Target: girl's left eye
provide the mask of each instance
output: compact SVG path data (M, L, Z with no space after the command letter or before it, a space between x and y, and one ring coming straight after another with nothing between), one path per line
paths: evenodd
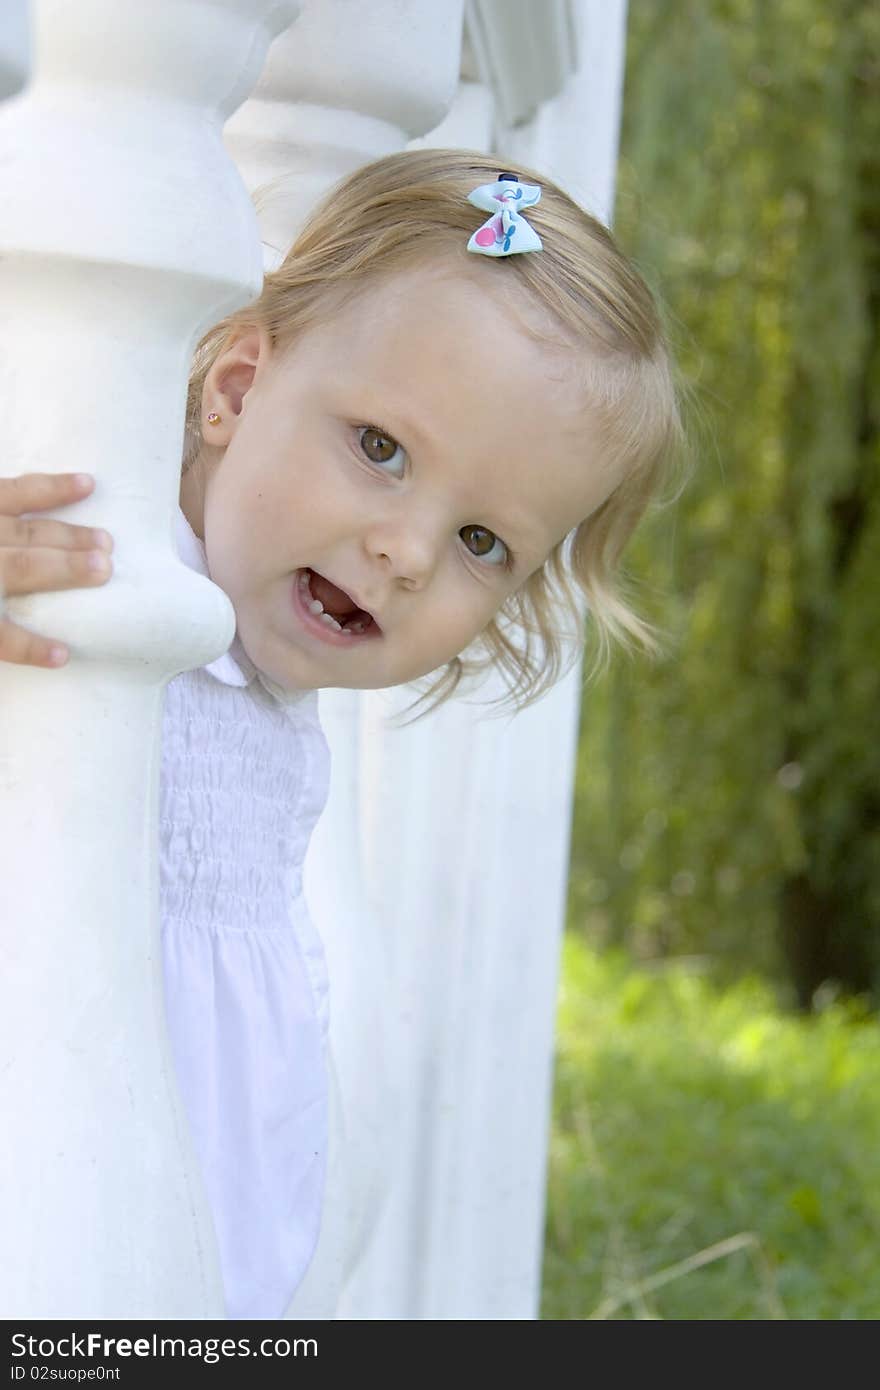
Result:
M398 452L405 458L407 453L388 432L377 426L367 426L358 428L359 445L362 451L371 463L383 466L393 461ZM475 558L489 560L491 564L512 569L514 565L514 557L504 541L488 529L475 524L469 524L461 528L460 534L464 540L465 533L476 533L479 538L477 544L484 545L487 537L493 542L487 549L469 551ZM500 547L500 552L492 559L497 547Z
M467 533L476 533L478 545L485 545L487 537L492 543L487 549L471 550L471 552L476 558L489 560L496 565L502 565L512 568L512 556L505 543L491 531L487 529L474 524L468 524L462 528L460 533L463 539ZM491 558L496 547L500 547L500 554L496 555L495 560Z

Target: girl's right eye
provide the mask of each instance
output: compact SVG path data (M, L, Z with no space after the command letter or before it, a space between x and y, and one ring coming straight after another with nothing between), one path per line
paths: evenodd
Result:
M391 463L398 452L405 458L406 452L385 430L377 426L361 427L358 432L360 448L371 463L383 466L387 463Z

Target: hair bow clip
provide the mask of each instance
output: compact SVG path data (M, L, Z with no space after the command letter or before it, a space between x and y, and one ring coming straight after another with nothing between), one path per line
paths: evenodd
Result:
M541 240L523 216L520 210L533 206L541 199L540 186L520 183L517 174L501 172L495 182L478 186L468 196L468 201L475 206L492 214L472 235L466 250L495 257L543 249Z

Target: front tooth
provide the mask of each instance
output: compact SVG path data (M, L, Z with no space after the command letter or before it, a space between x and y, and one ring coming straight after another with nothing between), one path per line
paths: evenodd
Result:
M308 604L309 610L316 614L324 613L322 601L316 599L312 599Z
M338 631L341 631L341 625L331 614L321 611L319 620L324 622L328 626Z

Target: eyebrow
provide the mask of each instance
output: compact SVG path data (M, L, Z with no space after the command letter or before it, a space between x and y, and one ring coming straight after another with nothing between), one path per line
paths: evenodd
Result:
M388 432L399 444L402 437L417 440L424 447L439 452L432 436L398 410L392 401L388 410L383 410L382 414L390 416L384 423L388 427ZM503 540L508 534L517 551L532 546L539 549L542 543L536 530L531 530L525 521L521 524L511 516L512 526L505 526L502 532L493 532ZM389 427L396 423L403 427L398 431ZM482 524L476 521L468 524Z
M399 433L409 438L414 438L427 448L436 450L436 441L414 421L409 419L391 402L390 410L383 409L383 414L389 414L391 418L388 422L389 424L395 421L403 427ZM399 441L397 433L393 435Z

